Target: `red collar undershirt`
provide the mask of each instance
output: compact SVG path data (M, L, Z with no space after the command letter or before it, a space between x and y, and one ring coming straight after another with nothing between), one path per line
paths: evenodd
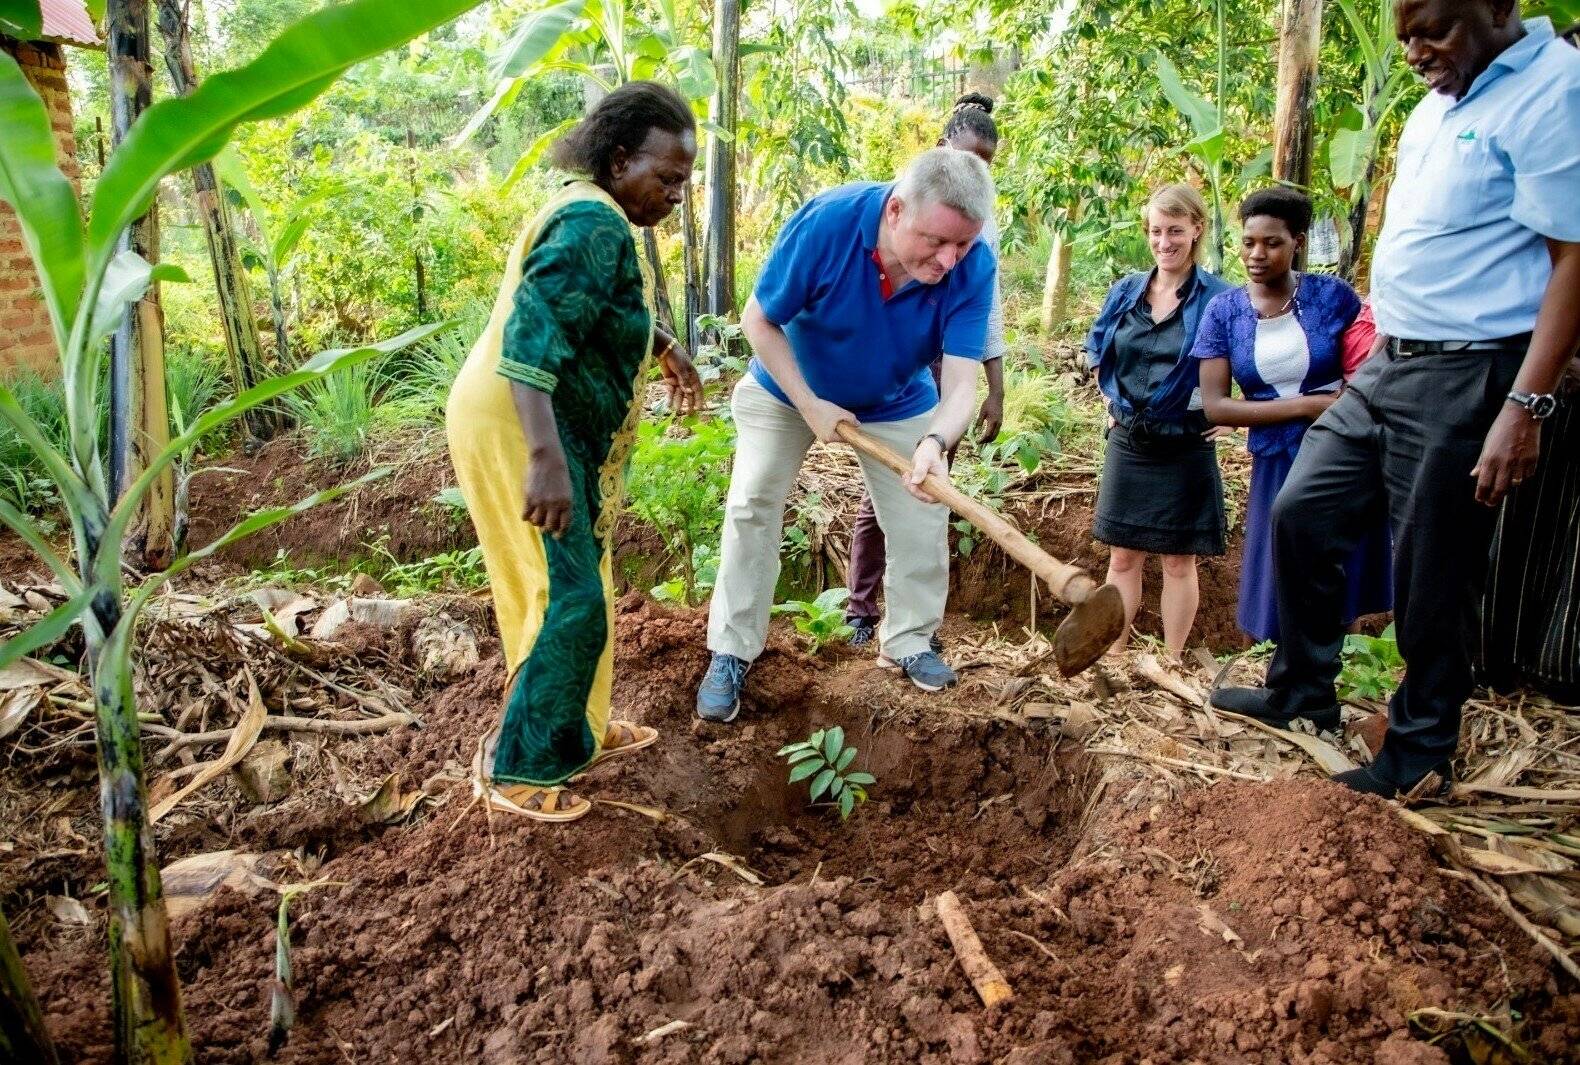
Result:
M882 262L880 253L876 248L870 257L877 267L881 299L886 302L893 297L893 284Z

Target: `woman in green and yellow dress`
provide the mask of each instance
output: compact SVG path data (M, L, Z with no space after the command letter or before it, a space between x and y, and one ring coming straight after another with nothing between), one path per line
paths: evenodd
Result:
M702 385L684 349L653 324L651 279L633 241L632 226L655 226L680 203L697 154L694 117L678 94L653 82L635 82L609 93L555 148L555 163L583 178L567 183L525 228L513 247L490 321L455 382L446 409L450 455L483 551L509 674L502 723L478 748L475 788L490 808L541 820L570 821L587 813L592 805L563 786L597 761L651 745L658 735L649 727L610 720L614 629L609 537L650 366L657 360L677 411L695 410L701 403Z

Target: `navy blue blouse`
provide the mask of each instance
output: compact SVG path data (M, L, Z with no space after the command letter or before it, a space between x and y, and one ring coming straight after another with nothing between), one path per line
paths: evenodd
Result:
M1300 273L1293 302L1294 314L1306 337L1310 359L1309 371L1300 388L1301 394L1329 390L1342 379L1342 334L1357 317L1362 301L1344 280L1329 275ZM1255 360L1255 344L1259 317L1245 286L1214 296L1203 314L1191 355L1197 359L1229 358L1232 374L1246 399L1257 401L1278 399L1276 391L1258 376ZM1252 454L1272 454L1297 449L1310 422L1303 418L1249 429L1248 446Z

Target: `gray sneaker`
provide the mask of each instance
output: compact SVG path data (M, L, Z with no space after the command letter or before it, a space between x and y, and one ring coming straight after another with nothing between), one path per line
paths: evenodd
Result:
M896 664L912 682L916 686L922 690L930 692L938 691L954 685L957 681L957 675L936 652L929 650L896 660Z
M698 690L696 702L696 713L704 720L717 723L729 723L735 720L740 709L742 687L751 664L734 656L721 653L714 653L708 670Z

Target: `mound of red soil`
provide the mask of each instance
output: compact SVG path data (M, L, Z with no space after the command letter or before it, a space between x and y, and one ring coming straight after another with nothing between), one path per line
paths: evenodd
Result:
M351 562L368 555L378 540L392 556L405 562L475 545L476 538L464 513L435 502L437 493L456 484L445 449L419 436L406 453L378 454L375 463L394 467L390 475L243 540L221 552L220 558L245 569L267 567L280 552L295 569ZM299 433L271 440L253 455L232 454L195 474L190 485L191 545L207 544L246 515L263 507L289 505L316 492L360 478L375 464L364 455L345 465L310 455Z
M1556 1060L1580 1037L1580 998L1559 996L1542 955L1473 894L1437 871L1423 843L1383 805L1320 782L1219 786L1145 813L1100 808L1084 838L1077 828L1091 788L1086 761L1045 732L944 710L870 712L788 647L775 644L749 678L753 700L734 727L705 726L691 717L693 687L705 664L702 618L631 598L620 603L616 713L660 727L655 748L602 765L577 786L585 796L641 805L649 814L604 804L570 827L466 814L464 783L430 817L345 848L316 874L331 883L297 900L291 909L299 1022L276 1060L438 1062L1293 1062L1444 1061L1441 1052L1409 1038L1407 1012L1423 1005L1490 1014L1510 1006L1525 1018L1520 1036ZM226 892L176 926L187 1013L201 1062L254 1062L265 1058L275 901ZM492 723L504 672L498 659L427 703L421 730L385 737L381 756L415 782L468 759L477 736ZM67 1061L108 1061L108 993L101 959L65 950L27 957ZM848 823L806 803L805 785L788 785L777 747L837 722L879 783ZM959 891L986 947L1017 992L1014 1002L985 1012L927 903L944 888ZM734 860L766 881L754 886L729 867ZM836 676L871 667L849 660Z

